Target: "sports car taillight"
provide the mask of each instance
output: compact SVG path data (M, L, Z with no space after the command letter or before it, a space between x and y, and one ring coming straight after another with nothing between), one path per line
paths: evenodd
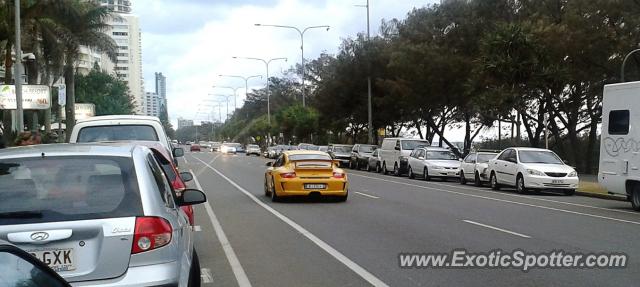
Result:
M171 241L172 235L172 227L168 221L159 217L136 217L135 229L131 253L135 254L155 249L166 245Z
M340 172L333 172L333 177L336 178L345 178L345 174Z
M296 177L296 173L294 172L287 172L285 173L281 173L280 177L281 176L283 178L294 178Z

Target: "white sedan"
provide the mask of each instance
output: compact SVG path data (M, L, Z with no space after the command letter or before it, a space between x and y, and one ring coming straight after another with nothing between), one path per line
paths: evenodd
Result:
M447 149L438 147L421 147L413 150L408 159L408 172L410 178L415 178L417 174L427 181L435 177L443 179L452 178L458 178L460 169L460 160L454 153Z
M490 181L492 189L497 190L502 186L514 186L517 193L524 193L528 190L557 190L562 191L567 195L573 195L578 187L579 180L575 169L567 165L553 152L547 149L531 148L507 148L495 158L489 161Z

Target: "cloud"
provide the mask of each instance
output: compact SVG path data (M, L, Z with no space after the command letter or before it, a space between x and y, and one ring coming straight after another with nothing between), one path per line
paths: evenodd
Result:
M300 36L295 30L253 26L255 23L300 26L331 25L329 32L323 29L311 30L306 33L304 49L306 59L313 59L323 52L334 53L338 50L341 40L366 30L366 10L353 6L366 0L331 0L321 1L287 0L259 1L255 0L234 1L216 1L194 0L179 1L163 0L136 0L133 12L140 16L142 30L143 68L147 90L153 90L153 72L162 72L167 76L169 112L173 122L178 116L198 120L206 120L208 115L197 112L211 109L203 106L211 105L204 100L221 100L208 94L230 93L230 90L212 89L211 85L244 87L244 80L229 78L219 78L219 74L241 75L246 76L260 74L264 76L264 64L256 61L236 60L231 56L240 56L264 58L287 57L289 62L274 62L270 67L272 77L300 61ZM374 34L382 19L403 18L412 8L426 5L424 1L379 0L371 5L371 29ZM255 79L250 82L250 88L261 88L266 84L264 80ZM244 90L240 88L238 102L240 106L244 97Z

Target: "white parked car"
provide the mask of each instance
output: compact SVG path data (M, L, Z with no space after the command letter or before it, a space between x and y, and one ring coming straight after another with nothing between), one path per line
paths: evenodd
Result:
M460 169L460 161L457 155L445 148L434 147L415 148L410 155L408 161L408 173L410 178L415 178L417 174L424 179L429 180L435 177L444 179L451 178L458 178Z
M405 138L385 138L379 150L379 155L382 161L381 165L383 174L387 174L392 170L394 175L399 176L406 173L408 170L408 156L417 148L430 146L430 142L425 140Z
M473 180L475 186L480 186L484 183L489 182L489 173L488 164L489 160L493 159L498 155L498 151L479 151L475 152L469 153L461 163L460 182L461 184L465 184L469 181Z
M573 167L569 166L562 161L560 157L550 150L537 148L507 148L499 154L496 158L489 161L490 181L492 189L497 190L502 186L512 186L516 187L516 192L520 193L524 193L528 190L558 190L562 191L567 195L573 195L578 187L579 180L577 173Z

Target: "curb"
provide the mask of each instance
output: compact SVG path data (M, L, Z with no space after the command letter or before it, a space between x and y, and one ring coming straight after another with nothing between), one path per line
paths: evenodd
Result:
M577 191L576 190L575 195L587 197L597 198L610 200L623 201L627 201L626 197L614 195L606 194L593 193Z

